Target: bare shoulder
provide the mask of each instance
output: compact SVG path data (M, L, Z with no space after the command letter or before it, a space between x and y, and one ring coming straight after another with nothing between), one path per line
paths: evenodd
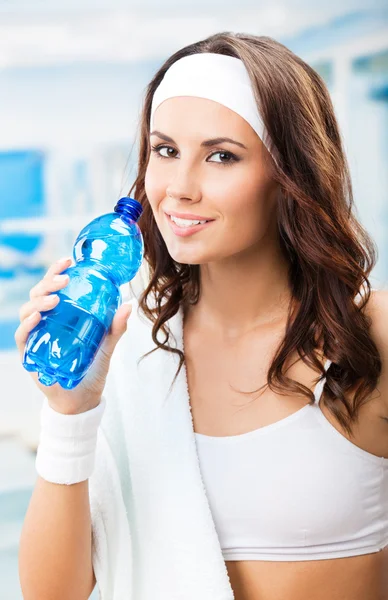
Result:
M388 348L388 290L372 290L369 300L365 308L365 312L371 320L371 334L380 351L386 352Z
M379 351L382 362L382 371L379 383L379 388L388 408L388 290L372 290L369 300L365 308L365 314L371 319L370 333Z

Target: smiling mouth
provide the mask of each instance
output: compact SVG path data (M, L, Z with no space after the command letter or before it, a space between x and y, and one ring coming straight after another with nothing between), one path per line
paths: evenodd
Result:
M207 228L210 224L214 222L214 220L205 221L204 223L193 224L187 225L179 225L172 220L171 216L166 213L166 216L174 233L182 237L187 236L200 231L205 228Z
M187 227L201 225L210 221L212 219L191 219L187 218L174 217L174 215L170 215L166 213L170 220L177 225L183 228L183 227ZM183 224L178 224L174 219L174 218L180 220L178 221L183 221ZM191 223L191 221L198 221L198 223Z

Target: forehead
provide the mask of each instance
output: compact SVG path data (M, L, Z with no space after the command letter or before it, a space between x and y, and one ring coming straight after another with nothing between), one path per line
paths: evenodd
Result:
M242 116L220 103L206 98L186 96L179 96L166 99L157 107L154 113L153 128L171 135L196 133L199 137L205 138L212 134L219 136L239 137L241 141L252 144L260 140L251 126Z

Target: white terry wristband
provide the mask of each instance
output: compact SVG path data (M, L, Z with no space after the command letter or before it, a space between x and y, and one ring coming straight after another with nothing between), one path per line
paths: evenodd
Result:
M94 469L98 429L107 403L103 395L97 407L75 415L68 415L60 413L51 408L45 396L41 412L41 429L35 464L36 470L41 477L50 482L69 485L86 480L90 477Z

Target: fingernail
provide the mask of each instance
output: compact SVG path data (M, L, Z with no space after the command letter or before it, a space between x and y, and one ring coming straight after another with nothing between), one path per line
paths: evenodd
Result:
M53 281L56 282L62 282L69 278L70 277L66 274L62 274L64 275L58 275L54 276Z
M34 311L27 319L29 321L31 321L35 319L35 318L39 313L38 311Z
M56 294L51 294L43 299L45 304L50 304L57 300L60 297Z
M59 264L65 263L72 260L72 257L71 256L67 256L69 257L62 258L57 261L58 265Z

